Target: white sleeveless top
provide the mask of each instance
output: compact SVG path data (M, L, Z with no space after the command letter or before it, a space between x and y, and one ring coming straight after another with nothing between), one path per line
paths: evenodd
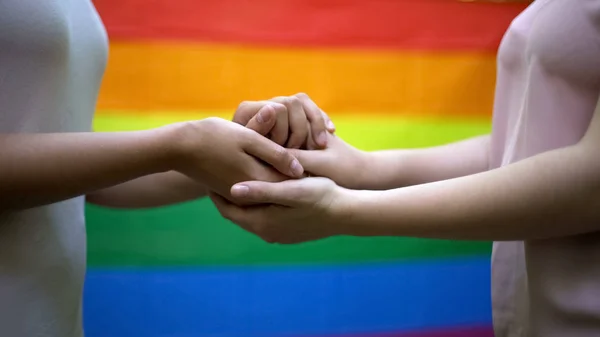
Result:
M90 131L98 93L107 58L107 35L91 0L1 0L0 5L0 133L49 133ZM86 241L83 196L74 199L42 207L0 215L0 337L82 337L82 293L86 264Z

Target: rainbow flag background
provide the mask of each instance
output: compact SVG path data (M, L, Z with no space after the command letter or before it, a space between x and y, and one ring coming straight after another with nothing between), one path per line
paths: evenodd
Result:
M526 4L446 0L94 0L111 36L111 52L94 126L97 132L149 128L177 121L215 116L230 118L240 101L306 92L331 115L342 138L364 150L431 146L489 132L495 73L495 52L504 31ZM489 243L440 241L405 238L338 238L292 246L268 245L221 218L210 202L205 200L153 210L119 211L87 206L89 269L85 293L85 325L87 337L181 337L204 336L232 337L451 336L478 337L492 336L489 287Z

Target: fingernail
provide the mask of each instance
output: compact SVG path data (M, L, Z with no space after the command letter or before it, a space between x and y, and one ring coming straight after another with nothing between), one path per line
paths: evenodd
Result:
M294 159L291 163L290 167L293 174L299 176L303 173L303 169L298 160Z
M249 187L245 185L236 185L232 187L231 192L232 196L237 197L243 197L249 194Z
M327 128L331 129L335 129L335 127L334 123L330 120L328 121L327 122Z
M321 145L326 145L327 141L327 135L325 131L323 131L318 135L317 142Z

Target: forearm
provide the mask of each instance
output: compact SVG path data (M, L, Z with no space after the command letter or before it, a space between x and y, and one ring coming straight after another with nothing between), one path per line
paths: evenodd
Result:
M170 148L165 138L167 134L164 128L146 131L115 133L73 133L51 134L0 134L0 207L0 211L23 209L52 203L64 200L128 181L143 176L169 170Z
M600 165L580 145L545 153L502 168L474 175L433 183L381 192L373 191L350 191L351 197L342 217L344 224L342 230L345 234L385 236L407 236L429 238L483 240L516 240L539 239L579 234L600 230Z
M207 192L206 187L184 175L174 171L169 172L154 174L139 178L111 187L99 190L87 195L88 202L102 206L116 208L146 208L164 206L194 200L206 196Z
M423 149L389 150L378 151L367 153L368 173L365 177L364 188L376 190L397 188L455 178L482 172L487 170L489 166L489 150L490 136L486 135L442 146Z

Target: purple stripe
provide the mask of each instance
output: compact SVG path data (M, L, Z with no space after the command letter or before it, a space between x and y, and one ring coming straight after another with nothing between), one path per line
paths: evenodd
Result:
M443 329L414 332L401 332L379 333L371 333L340 335L332 335L310 336L311 337L494 337L493 327L489 326L484 327L457 328L453 329ZM300 336L303 337L310 337L308 336Z

